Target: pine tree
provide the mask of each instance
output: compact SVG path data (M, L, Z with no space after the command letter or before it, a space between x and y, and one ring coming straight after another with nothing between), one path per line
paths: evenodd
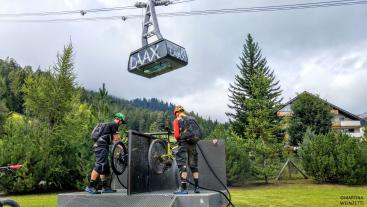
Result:
M279 134L281 121L276 115L281 105L281 92L279 82L275 80L274 72L268 67L266 59L262 56L261 51L258 45L249 34L247 38L241 58L241 63L238 67L241 73L235 76L235 83L230 85L230 99L232 103L231 107L235 113L228 113L231 119L232 126L235 133L245 139L245 143L246 149L252 159L254 171L256 175L262 177L267 183L270 176L274 174L278 162L280 150L282 146L282 140L276 136Z
M102 122L106 120L106 119L110 119L109 114L109 107L111 100L110 102L110 97L108 96L108 92L105 86L105 83L103 83L102 86L102 88L99 88L99 91L93 102L93 104L96 114L96 116L99 122Z
M36 72L35 75L30 74L27 78L23 87L25 107L27 113L47 122L50 126L54 126L62 122L65 116L65 114L71 111L73 104L73 100L79 99L79 94L76 88L75 75L73 72L73 63L72 59L73 53L73 48L71 44L66 47L64 47L63 54L57 56L58 61L51 71L47 71L46 73Z
M274 115L274 111L277 107L273 105L273 100L268 98L268 91L272 81L263 74L259 73L254 75L252 79L252 93L253 97L246 100L245 104L248 110L247 121L247 125L245 130L246 144L245 142L246 149L249 153L252 159L253 165L253 173L264 179L265 183L268 183L269 178L277 172L279 161L279 157L283 143L277 137L278 132L280 129L280 122Z
M242 57L240 57L240 63L237 67L240 73L235 76L235 82L231 84L229 89L230 93L229 97L232 104L228 106L234 111L228 113L232 127L236 134L242 137L244 136L245 129L248 124L248 117L249 109L246 105L246 100L254 98L254 91L253 78L255 74L263 74L265 78L270 81L268 85L261 87L266 87L266 98L271 101L269 106L274 113L272 116L273 121L277 119L276 114L279 105L281 101L280 97L281 93L279 82L275 80L275 76L272 70L267 65L266 59L262 57L261 50L250 34L248 34L245 45L243 47Z

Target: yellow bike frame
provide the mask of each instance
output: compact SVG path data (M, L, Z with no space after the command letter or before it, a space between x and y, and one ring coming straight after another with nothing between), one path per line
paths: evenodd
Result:
M160 157L164 160L165 158L173 161L174 159L175 161L175 157L173 155L172 150L174 150L178 148L178 146L173 146L172 148L170 140L170 136L171 135L167 134L167 154L160 155L162 156Z

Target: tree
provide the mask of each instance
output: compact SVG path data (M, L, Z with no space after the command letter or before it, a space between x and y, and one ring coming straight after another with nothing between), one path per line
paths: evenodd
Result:
M273 71L267 65L266 58L262 57L261 51L258 45L249 34L247 38L241 58L241 63L238 67L240 74L236 75L234 84L230 86L231 95L229 96L232 103L229 107L233 109L235 113L227 113L231 119L231 124L235 132L240 136L245 139L245 147L251 158L255 174L263 178L267 184L269 178L274 172L277 167L283 137L278 138L277 135L279 134L281 121L276 114L280 107L282 99L280 98L281 94L279 83L276 79Z
M0 152L0 160L4 165L16 163L25 165L17 174L16 178L7 178L0 181L1 190L9 192L27 192L37 190L47 190L74 189L79 188L86 183L88 175L93 163L90 159L93 152L90 148L93 144L89 134L96 123L96 119L93 115L90 105L80 103L80 98L79 91L75 83L75 77L73 73L72 52L72 45L65 47L62 56L58 55L58 63L49 71L45 72L37 71L29 75L23 88L25 100L25 108L28 114L33 115L29 117L16 113L12 113L7 119L4 125L5 132L0 141L3 149L8 149ZM45 185L41 186L38 184L42 181Z
M289 122L288 132L290 139L290 144L297 146L303 141L303 137L308 127L312 131L313 131L317 134L325 134L329 132L332 124L331 119L332 119L331 108L328 104L317 96L314 95L307 92L302 92L304 93L298 95L296 100L291 104L292 116Z
M48 122L51 127L61 123L67 113L71 111L73 104L73 100L79 100L79 94L76 89L75 76L73 72L73 61L72 63L73 49L72 44L70 44L64 48L62 55L57 54L57 64L49 71L45 73L40 73L28 76L24 85L23 88L26 112L31 115L35 116L40 119Z
M6 117L8 113L8 108L6 107L6 103L4 97L4 96L6 92L6 87L5 80L0 75L0 136L2 132L2 125L5 121Z
M244 132L248 123L248 116L249 110L246 104L246 99L253 99L253 76L256 74L263 74L265 78L271 80L267 88L267 93L266 95L269 100L272 100L272 107L274 111L275 116L277 109L276 107L281 101L280 97L281 93L280 87L278 86L279 82L275 80L275 76L273 72L267 65L266 59L262 57L261 51L257 43L255 42L250 34L247 35L246 42L243 47L242 57L240 57L240 63L237 67L241 73L235 75L235 82L231 84L229 89L230 93L229 98L231 102L229 106L234 112L228 112L227 115L230 119L230 122L235 133L244 138ZM276 117L271 118L276 120Z
M19 113L23 113L24 111L24 95L22 91L22 88L26 79L26 78L32 71L31 67L29 66L24 67L24 69L19 66L16 70L11 71L8 76L8 85L7 104L10 110Z
M108 92L105 86L105 83L103 83L102 86L102 88L99 88L99 91L96 97L95 98L94 103L93 103L96 115L99 122L105 121L108 117L109 113L110 97L108 96Z
M274 105L273 100L268 98L268 89L271 85L272 80L268 78L263 74L259 73L254 75L252 79L252 97L245 100L245 104L248 110L247 119L247 126L245 130L246 143L245 144L246 148L249 153L253 163L253 173L258 176L264 179L265 183L268 183L269 178L275 173L279 166L279 157L283 144L280 140L278 140L276 135L280 129L280 123L278 119L274 117L275 115L274 109L279 108Z

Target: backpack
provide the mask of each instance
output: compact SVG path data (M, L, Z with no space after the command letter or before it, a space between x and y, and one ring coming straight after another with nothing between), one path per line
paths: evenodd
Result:
M96 142L102 135L103 137L103 134L104 130L107 125L106 123L99 123L93 130L91 134L91 137L94 142Z
M194 118L190 116L183 116L181 120L182 120L183 125L180 131L181 132L180 137L180 139L184 140L188 143L191 144L195 144L202 139L202 132L199 126Z

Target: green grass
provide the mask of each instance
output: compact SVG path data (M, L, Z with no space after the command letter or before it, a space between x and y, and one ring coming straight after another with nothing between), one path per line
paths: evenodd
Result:
M352 206L350 205L340 205L341 196L363 196L364 205L357 205L360 207L367 207L367 186L349 186L341 185L319 184L309 184L275 184L259 186L252 186L245 188L231 188L232 198L236 207L273 207L277 206L284 207L289 207L293 206L302 207L325 207Z
M7 196L5 197L10 198L16 201L20 204L21 207L57 207L57 194L41 194L39 195L31 195L11 196Z
M312 183L311 181L297 183L297 181L290 181L293 183L282 182L281 184L259 185L260 184L239 188L231 188L232 199L236 207L289 207L293 206L302 207L340 207L345 206L350 207L353 205L340 205L340 196L363 196L364 205L354 205L352 206L367 207L367 186L349 186L341 185L319 184ZM23 207L57 207L57 194L47 194L43 195L8 196L17 201Z

